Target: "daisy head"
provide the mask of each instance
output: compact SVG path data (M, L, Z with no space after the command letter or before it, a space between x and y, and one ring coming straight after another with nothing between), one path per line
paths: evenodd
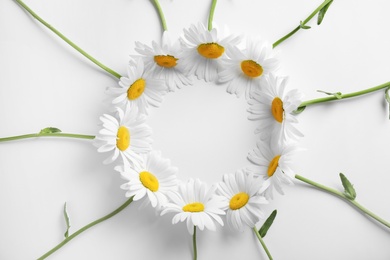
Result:
M227 222L229 226L239 231L243 231L244 226L248 226L252 229L255 225L263 216L261 208L263 204L267 204L269 202L260 194L262 187L262 180L259 178L255 178L252 174L239 170L235 175L231 174L227 174L223 176L223 181L218 184L218 193L224 197L224 202L227 212Z
M145 66L145 70L151 77L165 80L168 87L169 91L173 91L178 88L180 89L182 86L191 84L191 81L184 72L184 70L180 58L181 49L178 40L173 45L171 42L167 31L164 31L162 38L162 43L160 44L154 41L152 43L152 48L146 45L139 42L135 43L136 47L135 49L140 55L144 62Z
M145 197L144 203L150 204L155 208L159 209L168 202L167 196L166 195L168 191L176 191L178 183L176 175L177 173L177 168L171 166L170 160L162 158L160 152L156 151L154 151L141 155L141 162L131 167L126 167L120 166L115 168L121 173L121 175L127 182L120 187L126 191L126 197L130 197L134 196L133 200L137 201Z
M260 121L255 133L259 133L262 139L270 139L272 138L277 140L290 138L295 139L304 135L293 125L298 122L296 118L292 113L302 102L302 95L296 89L285 93L285 89L287 81L287 78L277 77L271 74L265 78L263 86L260 90L254 92L253 97L248 102L250 106L248 110L250 114L248 119Z
M151 106L157 107L161 104L163 95L167 92L167 88L163 80L154 78L145 73L144 64L143 60L139 58L130 62L127 68L128 76L126 77L121 77L119 83L119 87L113 87L108 89L108 94L114 98L111 103L124 109L128 108L132 110L137 108L140 113L147 114L148 107Z
M94 145L98 148L98 152L106 152L111 154L104 162L106 164L113 162L118 158L122 159L123 163L134 165L134 163L140 160L140 154L145 153L151 150L151 128L145 124L145 116L138 114L136 109L132 110L126 109L124 113L123 109L118 108L115 116L107 114L102 115L100 118L103 127L99 132L94 141Z
M222 59L221 67L219 75L219 80L222 82L227 82L227 92L233 94L239 97L244 93L246 94L246 98L249 99L253 94L253 92L261 87L264 77L276 71L279 64L278 60L274 56L272 46L268 43L264 42L259 39L252 38L248 38L246 42L246 49L241 50L236 46L232 46L226 50L227 56Z
M259 141L256 148L248 154L248 160L255 165L248 167L248 171L261 177L264 181L264 194L267 199L273 199L273 188L279 193L283 195L282 185L285 184L292 185L295 174L292 169L293 163L292 157L297 150L298 150L296 146L292 144L287 144L284 142L275 142L270 144L269 142Z
M194 74L199 79L203 79L207 82L214 81L217 79L220 60L225 54L225 50L231 45L237 45L241 41L240 37L229 35L225 36L223 31L216 28L214 28L209 32L203 24L199 23L197 26L193 25L187 30L184 30L184 35L182 39L183 51L183 64L185 68L190 74Z
M220 216L226 214L223 210L224 205L223 202L223 197L215 195L216 187L208 188L207 184L203 183L198 179L191 179L186 183L182 183L179 187L178 192L173 193L169 193L169 197L172 202L167 204L165 208L161 213L161 215L171 212L176 213L171 223L176 224L180 221L181 222L186 221L188 232L192 235L195 227L197 227L201 230L208 229L214 231L216 230L215 222L217 222L223 227L223 222Z

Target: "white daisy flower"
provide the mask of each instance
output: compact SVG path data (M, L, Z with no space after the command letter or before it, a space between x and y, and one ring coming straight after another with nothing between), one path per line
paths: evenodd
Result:
M247 100L253 95L254 90L260 88L264 79L264 77L277 70L279 64L278 60L274 57L272 45L255 38L249 38L246 42L246 47L244 50L240 50L237 46L232 46L226 50L227 55L228 57L223 58L219 78L220 82L228 82L227 91L228 93L235 94L238 98L245 92Z
M126 197L130 197L134 196L133 200L137 201L147 196L146 204L150 202L153 208L159 209L169 201L166 195L168 191L176 191L178 183L176 175L177 171L177 167L172 167L169 159L165 159L161 157L161 153L156 151L149 152L151 153L141 155L142 159L140 164L135 164L134 167L126 167L120 166L115 168L120 172L122 177L129 182L127 182L120 187L128 192L126 192Z
M207 82L214 81L217 79L220 60L225 54L225 50L231 45L237 45L241 40L240 38L232 35L224 36L221 30L214 28L209 32L203 24L199 23L198 26L192 25L188 30L184 29L184 37L181 39L183 47L183 55L182 62L185 69L187 71L191 74L195 74L198 79L203 79Z
M264 181L264 194L267 199L273 199L273 188L280 194L284 195L282 188L282 184L294 185L292 180L296 177L291 167L293 161L291 156L298 150L296 146L291 144L288 145L284 142L275 142L270 145L264 141L259 141L256 148L248 154L248 160L256 166L248 167L248 171L256 175L259 175Z
M119 87L108 88L108 94L113 96L112 104L118 106L124 110L127 108L134 110L136 107L140 113L147 114L147 110L149 106L159 107L163 99L163 95L165 95L167 91L167 87L164 81L160 79L156 79L145 73L144 64L143 60L140 58L134 61L132 60L127 67L128 77L121 77L119 83Z
M107 114L102 115L100 118L103 127L99 132L94 141L94 145L98 148L98 152L109 152L110 156L104 161L104 164L113 163L119 156L125 164L131 163L132 165L136 162L140 160L139 154L145 153L151 151L151 128L145 124L145 116L138 114L137 109L129 110L128 108L125 112L119 108L117 108L117 112L115 117Z
M145 66L145 70L151 77L165 80L166 83L170 91L174 91L175 89L180 88L185 85L191 85L192 83L185 73L181 62L180 57L181 50L179 42L177 40L173 45L171 42L167 31L164 31L162 38L162 42L163 43L159 44L154 41L152 43L152 48L146 45L139 42L135 43L136 47L135 49L141 56L144 62Z
M214 222L218 222L223 227L223 222L220 215L225 215L223 209L224 205L223 201L224 197L215 195L216 185L208 189L207 184L203 183L198 179L191 179L186 183L179 185L178 192L173 193L169 193L169 197L173 203L168 203L165 208L161 213L161 215L171 212L177 213L173 218L172 223L176 225L179 221L182 222L186 220L188 232L193 236L194 226L195 226L202 230L206 228L215 232L216 226Z
M243 231L243 227L246 225L251 228L255 227L255 225L264 215L261 209L262 205L268 203L264 196L260 195L262 187L262 182L259 178L255 178L252 174L248 174L242 170L238 170L235 175L231 174L225 174L223 177L223 182L218 183L218 193L224 197L224 201L227 212L227 222L229 226L237 230Z
M248 117L249 120L260 120L256 133L260 133L262 140L267 139L276 138L276 140L291 138L295 139L304 135L293 125L298 122L296 118L292 113L302 102L302 94L296 90L292 90L285 94L285 89L288 78L276 77L272 74L265 78L263 86L261 90L255 91L252 98L248 102L250 106L249 110L250 114Z

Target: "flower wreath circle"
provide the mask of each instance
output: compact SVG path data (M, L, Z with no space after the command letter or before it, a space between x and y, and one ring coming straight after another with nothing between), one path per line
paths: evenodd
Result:
M380 223L390 228L390 223L382 219L356 202L356 192L353 186L342 173L340 177L344 188L343 192L326 187L294 173L292 161L293 154L299 150L297 143L303 135L296 127L297 120L295 115L301 113L308 105L353 97L380 90L386 89L385 98L390 103L389 82L364 90L347 94L323 92L329 96L303 102L301 93L297 90L287 90L287 78L277 74L279 62L273 49L301 29L309 29L306 23L317 14L319 25L333 0L326 0L306 19L294 30L271 45L257 37L246 37L230 34L227 28L213 27L212 21L217 0L212 0L207 28L201 23L189 27L177 41L173 41L168 33L164 16L158 1L153 0L161 19L163 30L161 42L152 42L151 46L138 42L127 68L127 76L122 76L105 66L92 57L47 23L20 0L15 0L30 14L85 56L119 80L118 86L107 88L110 99L111 112L100 116L101 128L96 136L91 136L62 133L58 128L48 127L35 134L4 138L0 138L0 142L40 136L53 136L92 139L97 151L108 155L105 164L112 164L126 182L121 186L129 199L118 209L69 235L69 219L65 210L65 217L68 229L65 234L65 240L38 259L44 259L75 237L89 228L115 215L134 201L140 201L142 205L151 205L159 215L173 214L172 223L186 222L188 232L193 236L194 258L197 259L196 238L196 231L207 229L215 232L217 225L224 226L224 219L231 228L241 231L247 227L252 228L270 260L271 254L263 240L276 215L275 210L258 231L256 225L264 215L261 208L272 199L275 192L283 194L283 184L292 185L294 180L299 180L340 197ZM247 158L251 165L240 169L233 173L223 175L220 182L209 185L198 179L180 180L176 176L178 169L172 165L169 159L163 157L161 152L152 149L151 129L147 124L148 113L151 107L159 107L165 94L193 84L193 77L208 82L221 83L228 93L247 99L248 107L248 119L256 122L257 126L255 133L257 140L255 147L248 153Z

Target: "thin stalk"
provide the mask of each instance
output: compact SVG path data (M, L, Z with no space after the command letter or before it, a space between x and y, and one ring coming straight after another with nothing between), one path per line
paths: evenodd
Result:
M153 0L156 8L159 14L163 31L167 31L167 27L165 17L161 7L158 0Z
M266 245L258 231L256 227L253 228L253 229L258 239L266 253L269 259L269 260L273 260L272 256L269 251Z
M380 85L374 87L359 91L346 94L341 94L338 99L336 96L332 96L321 98L306 101L300 104L300 106L296 109L298 110L310 105L327 102L329 101L345 99L354 97L366 94L390 87L390 82L387 82Z
M196 226L194 226L193 239L193 245L194 255L193 259L196 260L197 260L197 251L196 236Z
M63 40L75 49L80 53L98 66L118 79L121 78L121 75L101 63L94 58L79 47L61 33L52 26L45 21L40 17L32 10L21 0L14 0L28 12L36 19L53 32Z
M321 9L332 1L333 0L325 0L322 4L315 9L302 23L302 26L306 25ZM299 25L289 33L275 42L274 44L273 42L273 48L277 47L278 45L293 35L298 31L301 29L301 25Z
M359 210L377 221L387 227L390 228L390 223L387 221L383 219L364 207L360 204L354 200L349 199L348 197L341 192L323 185L315 182L299 175L295 175L295 178L303 182L313 186L319 189L332 194L336 196L345 200L354 206Z
M217 2L217 0L212 0L212 2L209 15L208 24L208 30L211 31L213 27L212 25L214 14L215 9Z
M88 229L112 217L119 213L129 205L130 205L133 200L133 197L130 197L127 201L118 208L112 212L105 216L96 220L85 226L80 229L68 237L66 238L60 243L52 249L40 257L39 256L38 260L42 260L46 258L55 252L63 246L74 238Z
M70 138L89 139L94 139L95 137L96 136L88 135L75 134L67 133L36 133L34 134L30 134L14 136L10 137L0 138L0 142L12 141L22 139L32 138L43 137L65 137Z

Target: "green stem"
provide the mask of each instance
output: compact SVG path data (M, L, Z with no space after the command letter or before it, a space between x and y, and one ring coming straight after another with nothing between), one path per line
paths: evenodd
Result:
M65 239L60 243L52 249L37 259L41 260L46 258L55 252L67 243L80 234L90 228L114 216L120 212L124 209L129 205L130 205L133 200L133 197L130 197L127 201L118 208L109 214L103 217L98 219L83 227Z
M79 47L71 41L61 33L45 21L40 17L32 10L21 0L14 0L17 2L28 12L36 19L53 32L63 40L79 52L84 56L101 68L115 77L119 79L121 76L120 74L114 71L101 63L94 58Z
M12 141L22 139L32 138L43 137L65 137L70 138L89 139L94 139L95 137L96 136L88 135L75 134L67 133L36 133L34 134L30 134L14 136L10 137L0 138L0 142Z
M367 209L360 204L354 200L349 199L348 197L341 192L337 190L327 187L321 184L317 183L299 175L295 175L295 178L303 182L313 186L321 190L325 191L345 200L350 203L362 212L376 220L380 223L389 228L390 228L390 223L386 221Z
M300 106L296 109L298 110L310 105L316 104L317 103L321 103L336 100L338 100L350 98L366 94L383 89L388 88L390 87L390 82L386 82L386 83L370 88L363 90L346 94L343 94L339 96L339 98L332 96L321 98L306 101L300 104Z
M194 255L193 259L196 260L197 260L197 251L196 236L196 226L194 226L193 239L193 245Z
M208 30L211 31L213 27L212 25L214 14L215 9L217 2L217 0L212 0L212 2L209 15L208 24Z
M326 0L318 7L302 22L302 26L306 25L320 10L332 1L333 0ZM301 25L299 25L289 33L275 42L274 44L273 42L273 48L277 47L278 45L290 37L294 34L301 29Z
M167 31L167 27L165 17L161 7L158 0L153 0L156 8L159 14L163 30L163 31Z
M266 245L258 231L256 227L253 228L253 229L258 239L265 251L269 259L270 260L274 259L272 257L272 256L269 251Z

